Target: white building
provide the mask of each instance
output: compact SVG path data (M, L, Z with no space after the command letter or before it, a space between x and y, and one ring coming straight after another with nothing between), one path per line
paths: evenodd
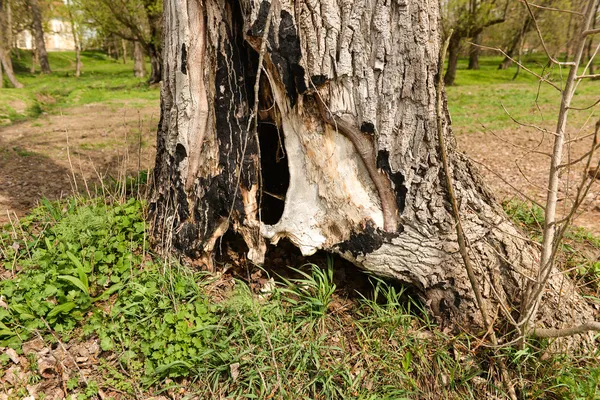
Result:
M70 24L58 18L53 18L48 23L48 29L44 33L45 42L47 51L71 51L75 50L75 45ZM34 46L34 38L32 34L29 30L25 30L18 35L17 40L17 47L23 49L27 49L31 50Z

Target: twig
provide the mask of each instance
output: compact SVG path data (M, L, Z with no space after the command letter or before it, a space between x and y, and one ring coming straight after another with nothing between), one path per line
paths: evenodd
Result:
M569 10L555 8L553 7L544 6L531 3L529 3L530 6L536 8L549 11L565 13L578 15L583 16L581 12ZM522 3L522 0L518 0L521 1Z
M460 217L460 213L453 185L453 181L448 163L446 146L443 127L442 114L443 70L445 57L452 31L451 31L443 45L440 56L438 79L436 91L437 102L436 106L436 110L438 137L441 158L446 180L448 195L450 199L452 207L460 253L479 309L483 320L484 327L489 334L491 342L495 347L499 344L493 326L489 321L487 308L482 296L467 249L467 244ZM498 361L502 379L512 400L516 400L517 398L514 388L510 380L505 366L503 361L500 357Z

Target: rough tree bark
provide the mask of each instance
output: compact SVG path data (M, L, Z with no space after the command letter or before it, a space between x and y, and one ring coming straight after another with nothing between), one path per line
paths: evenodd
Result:
M51 73L51 70L49 62L45 44L43 27L42 20L42 15L38 0L27 0L27 4L29 5L32 15L32 22L33 32L36 44L37 55L39 59L40 68L42 73Z
M438 1L418 0L378 1L354 0L268 1L248 0L165 0L164 72L154 185L150 209L154 237L167 249L172 248L196 262L212 267L214 250L219 238L230 230L242 236L248 247L248 259L261 264L268 245L287 238L307 256L320 249L338 253L365 270L410 283L444 324L476 330L481 328L481 318L460 256L437 142L436 80L439 70L440 27ZM456 151L445 101L441 117L465 231L483 295L493 320L501 301L510 313L516 312L524 283L533 274L539 253L507 219L467 159ZM571 282L557 272L548 289L540 319L541 326L560 326L590 319L593 313ZM266 25L271 20L264 58L264 70L255 96L258 55ZM256 127L252 115L255 100L259 101ZM278 205L267 199L285 199Z
M134 51L133 55L134 59L134 76L140 78L144 78L146 75L146 68L142 46L137 40L134 44Z

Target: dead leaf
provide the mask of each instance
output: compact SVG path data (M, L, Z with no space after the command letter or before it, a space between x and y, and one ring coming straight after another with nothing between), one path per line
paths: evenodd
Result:
M6 351L6 353L10 359L10 360L16 364L19 364L20 360L18 355L14 349L10 348L9 347Z
M239 369L240 365L239 363L235 363L230 365L230 370L233 381L235 382L237 378L239 375Z

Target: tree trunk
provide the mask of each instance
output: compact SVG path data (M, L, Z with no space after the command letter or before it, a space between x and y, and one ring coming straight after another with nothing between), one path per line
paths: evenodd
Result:
M146 69L143 51L143 49L140 43L136 41L134 44L134 73L135 77L142 78L146 77Z
M32 47L31 53L31 58L30 73L33 74L35 73L36 69L36 63L38 59L37 51L35 47L35 42L31 42L34 44L34 47Z
M287 238L307 256L320 249L336 252L365 270L411 284L443 324L478 330L483 323L458 250L455 225L447 195L437 139L436 80L439 70L440 28L438 2L355 2L349 8L328 0L309 2L282 0L270 4L266 1L164 0L164 71L155 173L150 210L154 238L166 249L173 249L197 263L212 267L215 245L228 230L241 235L248 247L248 259L261 264L268 246ZM539 253L509 221L466 158L456 151L445 100L441 120L464 227L477 275L492 320L502 303L510 310L518 310L523 286L535 269ZM549 287L540 319L541 325L558 326L589 319L592 311L571 282L558 272ZM258 55L264 33L270 20L262 77L255 92ZM274 189L284 202L278 206L266 200ZM277 164L274 152L283 145L286 157ZM253 125L254 100L258 101L258 125Z
M516 32L511 41L508 47L505 52L507 56L504 59L499 65L498 69L502 70L507 69L513 64L511 59L514 55L522 46L523 40L525 35L529 32L533 25L533 21L531 17L527 16L523 24L520 29Z
M4 37L5 43L8 44L6 49L9 55L11 54L13 46L17 49L18 54L18 47L14 46L15 42L13 36L13 23L12 8L10 0L4 0L2 5L3 9L1 12L4 12L6 16L4 23L5 23Z
M154 84L160 82L162 78L162 62L161 55L157 47L154 43L149 43L146 47L147 52L150 59L150 63L151 67L150 75L148 81L149 84Z
M121 39L122 49L123 50L122 54L123 64L126 64L127 60L127 44L125 40L123 39Z
M74 17L72 9L72 3L68 0L67 0L66 4L69 18L71 26L73 39L76 52L76 67L75 76L80 78L81 72L81 65L82 67L81 58L81 49L78 31L77 30L77 24Z
M148 81L149 84L154 84L160 82L162 79L162 67L163 63L162 52L162 42L161 38L162 32L162 23L163 19L162 14L155 9L152 2L145 3L146 7L146 13L150 30L150 41L146 44L145 49L150 59L151 67L150 75Z
M3 87L3 73L6 75L10 83L16 88L22 88L23 86L17 79L13 72L12 61L10 55L10 42L5 39L9 36L8 31L10 29L10 25L6 21L8 17L9 3L5 0L0 0L0 82L0 87Z
M32 16L33 33L35 38L37 53L42 74L43 73L51 73L51 70L49 62L45 44L41 10L39 6L38 0L27 0L29 6L31 10Z
M587 46L586 53L586 58L589 63L589 67L588 72L591 76L595 74L595 69L593 55L593 50L592 52L593 47L594 35L590 35ZM600 8L600 1L596 6L594 14L597 17L593 19L592 25L592 29L595 29L597 25L598 15Z
M479 62L479 58L481 49L478 45L481 43L481 33L476 35L473 39L473 44L470 45L469 54L469 59L468 70L480 70Z
M448 49L448 64L446 72L444 76L444 81L445 85L449 86L453 85L455 80L459 55L462 36L458 31L454 31L450 39Z

